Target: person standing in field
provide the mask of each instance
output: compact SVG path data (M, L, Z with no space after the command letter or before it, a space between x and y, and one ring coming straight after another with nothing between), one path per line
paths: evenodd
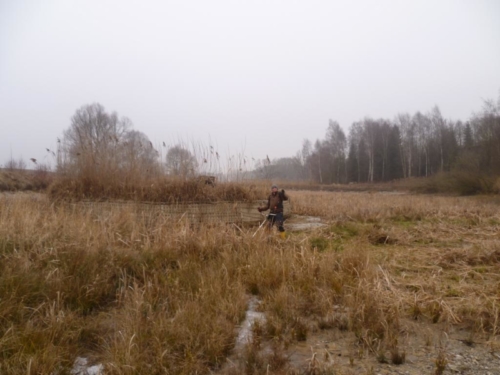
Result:
M259 212L270 210L268 217L267 215L268 224L268 228L270 231L275 224L277 226L281 236L283 239L285 236L285 230L283 224L284 220L283 211L283 201L287 201L288 197L283 189L278 192L278 187L274 184L271 189L271 193L268 198L267 205L264 207L258 207Z

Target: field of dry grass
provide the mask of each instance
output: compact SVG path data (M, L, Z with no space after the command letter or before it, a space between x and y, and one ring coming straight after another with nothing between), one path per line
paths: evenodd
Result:
M26 170L4 169L0 168L0 192L5 191L40 191L46 189L54 179L54 174L43 168L41 168L34 170Z
M60 177L49 186L48 193L49 197L53 200L78 201L85 200L133 201L170 203L191 202L201 203L223 201L251 201L265 198L270 188L262 183L221 182L213 185L207 184L205 179L201 177L187 178L159 177L141 180L123 181L112 176L108 180L94 176L78 178L66 177Z
M500 200L496 197L449 197L380 193L346 193L289 191L295 214L319 216L327 226L316 230L290 233L285 241L261 231L254 237L255 228L243 229L227 225L195 226L187 222L138 216L126 208L96 213L91 208L75 210L71 205L52 203L45 195L17 194L0 196L0 374L45 374L68 373L78 355L88 358L92 363L103 363L105 374L351 374L398 373L444 373L454 361L451 340L481 348L490 356L490 373L495 374L495 357L500 349ZM267 320L253 326L253 338L239 354L232 351L251 296L256 297ZM480 362L467 373L487 373ZM236 361L229 367L227 357Z

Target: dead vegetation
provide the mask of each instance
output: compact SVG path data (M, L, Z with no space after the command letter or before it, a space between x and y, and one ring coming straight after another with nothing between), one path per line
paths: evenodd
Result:
M427 350L426 364L436 373L444 372L450 360L444 346L437 347L436 331L452 336L454 328L463 330L469 343L488 343L492 351L498 351L500 282L499 205L493 198L470 198L358 193L290 192L296 213L321 216L328 226L311 232L291 233L286 241L229 226L194 227L185 221L155 220L135 215L125 207L104 214L89 210L73 210L64 205L54 205L42 196L18 195L0 197L0 373L39 373L68 372L78 355L104 365L106 374L166 373L179 374L207 373L282 374L372 373L377 366L413 366L408 360L420 346ZM257 296L267 321L253 326L253 337L235 367L223 367L237 340L235 328L243 321L250 293ZM313 346L320 339L337 347Z
M105 180L89 176L80 178L62 177L56 180L50 187L48 191L49 197L54 200L78 201L83 200L113 200L168 203L191 202L204 203L220 201L251 201L265 198L269 192L269 188L261 184L246 184L235 182L223 182L215 184L207 184L205 179L195 178L183 178L161 177L127 183L118 179Z
M39 165L35 170L17 169L8 168L2 169L0 167L0 192L5 191L15 192L18 191L44 191L53 181L55 176L49 169L42 165Z

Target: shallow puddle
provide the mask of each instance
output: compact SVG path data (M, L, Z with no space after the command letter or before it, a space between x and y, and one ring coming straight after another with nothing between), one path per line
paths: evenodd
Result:
M293 231L302 231L315 229L320 228L326 226L326 224L321 222L321 218L317 217L309 216L303 216L295 215L289 219L285 221L285 226L286 230Z
M238 334L235 345L235 352L241 351L245 345L252 341L252 326L258 319L261 323L265 323L265 317L264 313L256 310L260 302L255 296L252 296L248 303L248 310L247 308L245 319L241 325Z
M258 321L263 324L266 320L264 313L257 311L260 301L257 297L251 296L249 300L245 318L241 325L237 328L238 332L234 348L231 356L227 358L225 364L222 366L221 373L225 373L229 371L233 371L236 369L241 368L243 359L244 351L247 344L251 343L253 338L252 328L256 321Z

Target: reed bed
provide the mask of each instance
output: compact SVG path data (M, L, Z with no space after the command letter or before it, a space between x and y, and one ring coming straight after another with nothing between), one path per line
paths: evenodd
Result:
M476 218L480 220L498 219L498 209L500 205L500 196L458 197L434 195L420 195L401 192L332 192L298 191L293 193L294 212L298 214L313 215L332 220L348 220L364 222L374 222L387 219L396 220L418 221L423 219L466 220Z
M404 360L406 335L419 333L408 322L437 329L458 326L493 340L499 335L500 236L499 204L492 198L466 198L368 193L338 193L289 191L296 214L321 216L327 226L319 230L292 233L283 241L273 234L227 225L194 226L187 221L152 218L134 215L127 207L104 214L91 210L76 210L65 204L55 204L44 195L20 194L0 196L0 374L45 374L68 373L77 356L84 356L94 363L103 363L106 374L180 374L239 373L252 374L321 373L318 364L304 368L296 368L288 360L287 349L323 330L351 333L355 340L352 345L382 359L385 355L394 363ZM254 327L254 340L247 345L241 362L231 370L224 365L233 353L238 326L244 318L250 295L258 296L267 321Z
M53 200L79 201L84 200L111 200L149 202L168 203L190 202L203 203L222 201L241 201L246 202L265 198L269 193L270 187L262 183L245 184L240 182L224 182L212 184L207 181L205 177L182 178L166 177L151 178L140 180L127 181L114 178L108 180L88 176L79 178L65 177L60 177L48 188L48 195Z

